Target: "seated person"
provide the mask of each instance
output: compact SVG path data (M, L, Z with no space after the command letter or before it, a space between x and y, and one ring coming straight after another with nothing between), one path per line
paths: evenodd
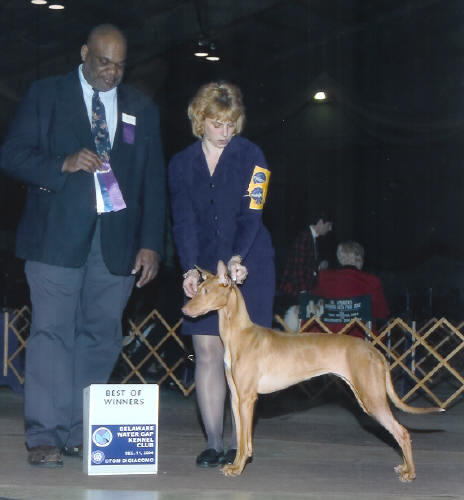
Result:
M371 305L372 319L377 320L389 318L390 311L384 295L383 289L380 279L374 275L361 270L364 263L364 249L359 243L352 241L347 241L339 244L337 248L337 259L342 267L334 270L320 270L318 282L312 290L312 294L323 298L340 299L369 294L371 297ZM348 334L360 337L364 337L364 333L362 329L358 327L353 327ZM329 327L336 332L343 328L344 324L333 324Z

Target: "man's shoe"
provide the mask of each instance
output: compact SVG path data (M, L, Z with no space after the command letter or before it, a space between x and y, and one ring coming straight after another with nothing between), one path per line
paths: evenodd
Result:
M215 467L219 465L223 452L219 452L212 448L208 448L201 453L197 456L196 461L197 466L207 468L211 467Z
M28 460L29 464L39 467L48 468L61 468L63 464L62 458L60 452L56 447L48 445L40 445L28 449Z
M69 447L65 446L62 450L62 454L65 456L74 457L78 457L82 458L83 456L83 446L81 445L77 445L79 446Z

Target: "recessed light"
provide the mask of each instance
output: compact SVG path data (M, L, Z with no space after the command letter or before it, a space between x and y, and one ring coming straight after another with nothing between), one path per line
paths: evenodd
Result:
M316 100L325 100L327 97L326 93L323 91L319 91L315 93L314 98Z
M196 46L196 50L195 48L194 55L197 57L204 57L208 56L209 52L208 50L209 42L207 39L203 38L199 40L198 39Z

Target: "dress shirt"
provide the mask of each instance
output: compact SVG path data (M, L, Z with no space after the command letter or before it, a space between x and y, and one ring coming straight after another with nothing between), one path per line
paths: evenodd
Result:
M318 257L317 240L318 234L313 228L312 226L309 226L313 238L314 254L314 258L317 263Z

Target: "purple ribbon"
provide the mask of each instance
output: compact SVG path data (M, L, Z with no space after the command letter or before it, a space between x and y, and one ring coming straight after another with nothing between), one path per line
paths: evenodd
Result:
M104 208L105 212L112 211L118 211L126 208L126 205L116 179L109 163L105 162L104 167L105 171L97 174L97 178L98 178L102 196L104 203Z

